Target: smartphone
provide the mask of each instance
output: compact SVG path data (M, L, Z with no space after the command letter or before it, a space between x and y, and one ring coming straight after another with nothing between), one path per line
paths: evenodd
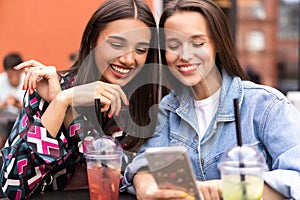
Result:
M146 157L148 161L148 166L157 184L160 189L174 189L181 190L187 192L191 196L195 197L195 199L200 200L200 195L196 184L196 180L193 173L190 160L186 153L186 148L182 146L170 146L166 147L156 147L148 148L145 152Z

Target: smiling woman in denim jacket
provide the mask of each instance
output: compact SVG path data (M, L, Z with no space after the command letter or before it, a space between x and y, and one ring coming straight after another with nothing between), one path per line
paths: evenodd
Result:
M152 138L141 148L140 153L126 169L123 189L135 189L138 199L158 199L170 198L183 199L187 197L178 191L159 190L150 173L135 173L147 166L147 161L143 153L146 148L160 146L168 146L181 145L187 148L200 191L205 199L218 199L222 198L220 175L217 165L222 155L227 149L236 145L236 135L233 99L238 98L239 102L243 143L254 147L264 155L268 169L264 177L265 185L263 193L263 199L300 199L300 122L299 124L300 114L287 98L274 88L253 83L248 80L237 59L226 18L219 7L209 0L176 0L170 2L164 10L159 23L161 29L160 33L162 58L163 66L171 73L167 76L173 91L161 101L156 131Z
M0 176L1 187L6 196L12 199L26 199L41 192L79 188L87 187L86 164L83 154L82 142L86 136L111 135L119 140L126 154L123 160L123 166L132 160L137 150L147 138L140 135L154 132L155 124L151 118L156 119L157 110L150 106L158 104L158 70L157 61L158 55L156 22L150 9L143 0L107 0L96 10L89 20L83 33L78 58L70 70L57 72L54 66L46 66L34 60L24 62L13 69L19 70L25 68L26 74L24 86L27 92L24 98L24 105L2 151L3 164ZM95 112L94 99L101 99L101 108Z

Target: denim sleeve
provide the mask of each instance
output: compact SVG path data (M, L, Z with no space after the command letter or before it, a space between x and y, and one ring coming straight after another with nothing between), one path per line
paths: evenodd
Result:
M150 147L154 147L169 146L169 133L168 116L169 112L160 106L159 112L158 115L158 123L156 127L155 132L151 138L141 147L138 153L139 153L128 166L127 166L125 170L124 175L122 182L121 191L123 191L127 190L127 192L135 194L135 190L133 186L133 178L136 173L143 167L147 167L148 163L144 153L146 149Z
M270 171L266 172L264 178L266 183L274 189L282 194L289 199L300 199L300 139L300 113L290 102L283 98L282 100L274 102L269 107L265 113L265 119L261 125L262 127L262 139L266 148L272 159L271 165L268 166Z

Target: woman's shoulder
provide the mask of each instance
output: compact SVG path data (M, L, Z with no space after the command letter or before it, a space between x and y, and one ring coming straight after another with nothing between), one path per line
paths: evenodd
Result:
M282 92L275 88L267 85L257 84L253 82L249 81L243 81L243 86L245 95L254 96L261 96L264 98L268 98L266 97L272 98L276 98L274 99L281 100L286 99L286 97Z

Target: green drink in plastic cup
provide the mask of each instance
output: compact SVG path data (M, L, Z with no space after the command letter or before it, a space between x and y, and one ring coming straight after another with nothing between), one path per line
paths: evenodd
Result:
M241 200L245 199L250 200L259 200L262 198L263 186L264 183L262 179L256 176L246 175L245 177L245 181L240 181L240 176L236 175L225 175L223 179L222 178L223 188L223 194L224 200Z
M265 168L265 160L261 153L256 150L252 147L248 146L239 146L231 149L224 154L218 166L220 170L223 188L223 200L259 200L262 198L263 188L264 184L263 175Z

